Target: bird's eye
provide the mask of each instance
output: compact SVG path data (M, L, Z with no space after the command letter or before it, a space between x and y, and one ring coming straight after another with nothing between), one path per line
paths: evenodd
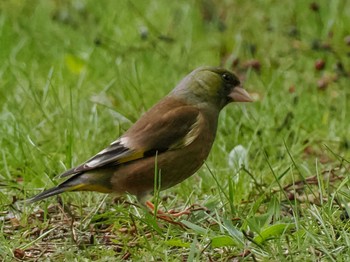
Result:
M232 84L236 86L237 85L239 85L239 80L235 78L232 74L227 73L223 73L222 76L223 80L227 83Z
M231 82L231 84L234 80L231 74L225 73L222 75L222 78L227 82Z

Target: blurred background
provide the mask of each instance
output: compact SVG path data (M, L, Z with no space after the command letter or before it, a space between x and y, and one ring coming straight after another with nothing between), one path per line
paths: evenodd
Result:
M235 0L148 1L38 0L29 1L1 0L0 6L0 210L3 226L13 229L9 219L15 217L24 231L34 207L18 212L15 203L57 183L54 177L65 170L86 160L124 132L138 117L172 89L184 76L197 67L205 65L222 66L235 72L256 101L248 105L229 105L221 115L217 138L206 166L195 176L176 187L165 192L164 202L173 207L199 203L225 217L246 217L255 227L247 222L235 226L258 233L265 225L287 219L282 212L284 201L307 199L307 205L319 204L325 196L341 192L338 203L347 203L350 195L346 178L350 159L349 88L350 56L350 2L345 0L333 1L281 1L269 0L245 1ZM80 206L80 216L86 214L104 196L97 194L76 193L63 196L65 200ZM9 259L16 245L24 244L21 232L15 233L16 242L8 243L8 232L3 232L5 237L2 241ZM262 224L255 221L268 209L264 204L273 206L276 216L262 219ZM310 185L297 192L290 189L290 184L300 180L304 185L307 177ZM276 259L281 252L271 249L267 253ZM103 213L111 207L110 199L99 212ZM315 189L311 185L320 185L325 173L325 186ZM54 199L42 204L46 211ZM240 252L233 248L226 257ZM343 181L340 187L332 183ZM145 256L141 252L133 257ZM315 200L308 200L311 194ZM193 223L200 223L195 217Z

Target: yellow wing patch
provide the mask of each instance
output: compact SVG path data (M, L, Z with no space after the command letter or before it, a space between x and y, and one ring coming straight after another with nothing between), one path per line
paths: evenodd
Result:
M117 160L117 163L124 163L132 161L138 159L143 158L144 154L144 152L140 151L142 152L136 152L132 154Z
M86 184L82 183L68 188L66 191L94 191L104 193L111 193L111 190L101 185L95 184Z
M191 130L180 140L176 143L172 145L171 145L170 149L182 148L183 147L190 145L198 136L200 131L200 127L203 121L201 115L198 115L195 122L194 123L191 127Z

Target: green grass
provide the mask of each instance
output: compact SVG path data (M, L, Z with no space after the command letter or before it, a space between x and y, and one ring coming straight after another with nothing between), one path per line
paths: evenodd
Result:
M350 102L350 47L345 40L350 33L349 1L318 1L319 10L312 10L311 3L304 1L223 1L200 0L194 1L50 1L26 1L9 0L0 2L0 149L0 260L50 260L105 261L127 259L134 261L166 261L181 260L198 261L257 260L262 261L305 260L345 261L349 260L350 232L349 216ZM187 228L158 221L144 210L129 203L136 203L132 196L116 199L96 193L69 193L30 205L20 201L58 183L54 178L68 168L82 162L103 148L129 128L138 117L172 89L180 79L193 69L202 65L221 65L236 72L257 101L248 105L230 105L222 112L216 140L208 160L197 174L177 186L159 193L160 208L180 210L197 203L203 208L179 219ZM236 145L242 145L247 152L245 159L247 166L238 169L229 165L229 154ZM325 68L317 71L314 65L317 59L325 60Z

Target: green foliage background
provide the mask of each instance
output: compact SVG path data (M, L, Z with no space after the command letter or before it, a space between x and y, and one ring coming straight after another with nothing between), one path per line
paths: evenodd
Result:
M0 209L0 258L9 261L13 259L106 260L110 257L133 260L195 260L224 261L233 259L252 260L347 260L349 251L348 217L350 140L349 112L350 30L350 1L224 1L199 0L187 1L140 1L40 0L29 1L5 0L0 2ZM203 65L221 65L237 73L257 102L247 105L231 105L222 112L216 141L206 165L194 176L179 185L160 194L161 208L184 208L196 203L208 209L194 212L182 221L188 229L158 221L144 210L125 203L134 200L130 195L116 202L97 193L69 193L62 196L63 207L55 198L28 206L22 200L56 184L55 176L73 165L81 163L123 133L138 117L172 89L180 79L193 69ZM249 164L238 170L229 165L229 154L236 145L242 145L248 153L245 159Z

